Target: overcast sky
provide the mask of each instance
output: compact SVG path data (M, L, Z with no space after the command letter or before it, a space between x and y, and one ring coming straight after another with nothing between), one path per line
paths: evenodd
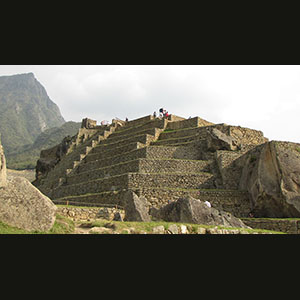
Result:
M58 105L66 121L80 121L86 117L97 120L98 124L103 120L111 121L113 117L134 119L151 114L163 106L169 113L188 118L198 116L214 123L224 123L246 127L263 131L265 137L274 140L300 142L299 120L300 104L300 66L240 65L186 65L120 65L18 65L0 65L0 76L33 72L36 78L45 88L51 100Z

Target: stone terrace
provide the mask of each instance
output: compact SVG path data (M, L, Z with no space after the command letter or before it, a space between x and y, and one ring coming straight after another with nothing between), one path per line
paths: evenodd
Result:
M148 116L127 122L114 120L110 126L98 126L89 129L83 128L78 134L72 148L55 167L39 180L37 187L57 204L92 205L122 205L123 193L129 189L134 191L139 195L144 195L152 206L159 207L182 196L189 194L198 199L210 201L214 207L230 212L239 217L246 217L251 209L251 205L247 193L243 191L239 191L237 186L231 183L238 176L233 170L232 164L244 151L235 152L229 151L228 155L219 151L211 152L207 151L207 135L210 128L214 127L222 132L235 138L242 144L251 147L263 143L265 139L260 131L223 124L214 124L198 117L187 119L172 115L167 118L160 119ZM224 172L218 168L223 166L227 167Z

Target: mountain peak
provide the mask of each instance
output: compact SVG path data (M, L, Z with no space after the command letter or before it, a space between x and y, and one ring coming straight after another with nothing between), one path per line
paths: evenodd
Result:
M49 128L58 127L65 123L58 107L49 97L45 89L39 81L35 78L34 73L30 72L29 73L17 74L9 76L0 76L0 131L2 134L2 143L7 154L12 151L17 147L26 144L31 144L40 133Z

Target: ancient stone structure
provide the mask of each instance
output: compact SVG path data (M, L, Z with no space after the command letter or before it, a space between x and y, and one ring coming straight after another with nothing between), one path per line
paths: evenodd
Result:
M175 222L190 223L210 225L219 225L233 227L243 227L247 228L248 226L243 223L239 218L234 217L231 213L218 210L212 207L207 206L206 202L194 198L190 196L187 196L167 204L159 209L152 208L152 214L157 220L161 220L169 222Z
M263 229L276 231L278 232L282 232L290 234L300 234L300 219L280 218L242 218L243 223L249 226L254 229Z
M214 124L198 117L187 119L173 115L163 119L155 118L151 115L126 122L114 119L110 125L95 126L89 129L88 121L84 121L77 135L71 138L66 151L62 151L58 159L57 150L60 146L53 150L52 159L43 153L34 184L45 194L57 204L88 205L119 205L124 207L124 196L127 191L132 191L138 196L144 196L151 207L160 208L169 202L188 195L204 201L208 200L214 208L232 213L236 217L246 217L253 208L253 204L247 188L240 189L239 184L244 162L243 158L248 151L268 141L262 132L238 126L232 126L225 124ZM53 162L44 168L40 167L48 160Z
M90 119L86 118L82 120L81 128L92 129L96 127L97 125L96 126L97 121L96 120L92 120Z

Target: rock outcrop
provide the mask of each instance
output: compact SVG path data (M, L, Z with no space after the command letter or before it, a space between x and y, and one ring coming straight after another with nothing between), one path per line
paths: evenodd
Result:
M40 157L37 162L36 167L36 180L37 180L44 174L46 174L55 167L55 166L68 151L73 142L72 137L68 136L61 141L61 143L51 148L47 149L41 151Z
M238 144L236 140L232 137L223 133L219 130L216 128L212 128L208 130L207 139L206 138L207 146L208 150L213 152L217 150L237 150L239 145Z
M47 231L51 229L55 221L55 217L56 207L50 199L44 195L25 178L21 177L8 177L7 182L7 186L1 190L0 199L0 220L8 225L24 229L30 231Z
M135 193L129 190L125 193L124 198L124 202L125 216L124 221L135 221L150 222L151 218L148 212L149 209L146 198L142 196L138 197Z
M30 231L47 231L51 229L55 221L55 217L56 207L50 199L44 195L36 188L24 177L18 177L8 176L6 180L6 171L5 158L1 144L0 146L0 221L12 226L24 229Z
M218 210L212 207L208 207L203 201L196 199L190 196L180 198L176 201L170 203L164 206L159 209L152 208L150 212L154 219L170 222L179 222L199 224L212 225L220 225L234 227L241 227L248 228L240 219L235 217L231 214L227 212Z
M271 141L260 146L254 149L247 154L247 159L243 171L240 183L240 189L246 189L250 193L253 206L253 212L256 217L300 217L300 144L288 142Z

